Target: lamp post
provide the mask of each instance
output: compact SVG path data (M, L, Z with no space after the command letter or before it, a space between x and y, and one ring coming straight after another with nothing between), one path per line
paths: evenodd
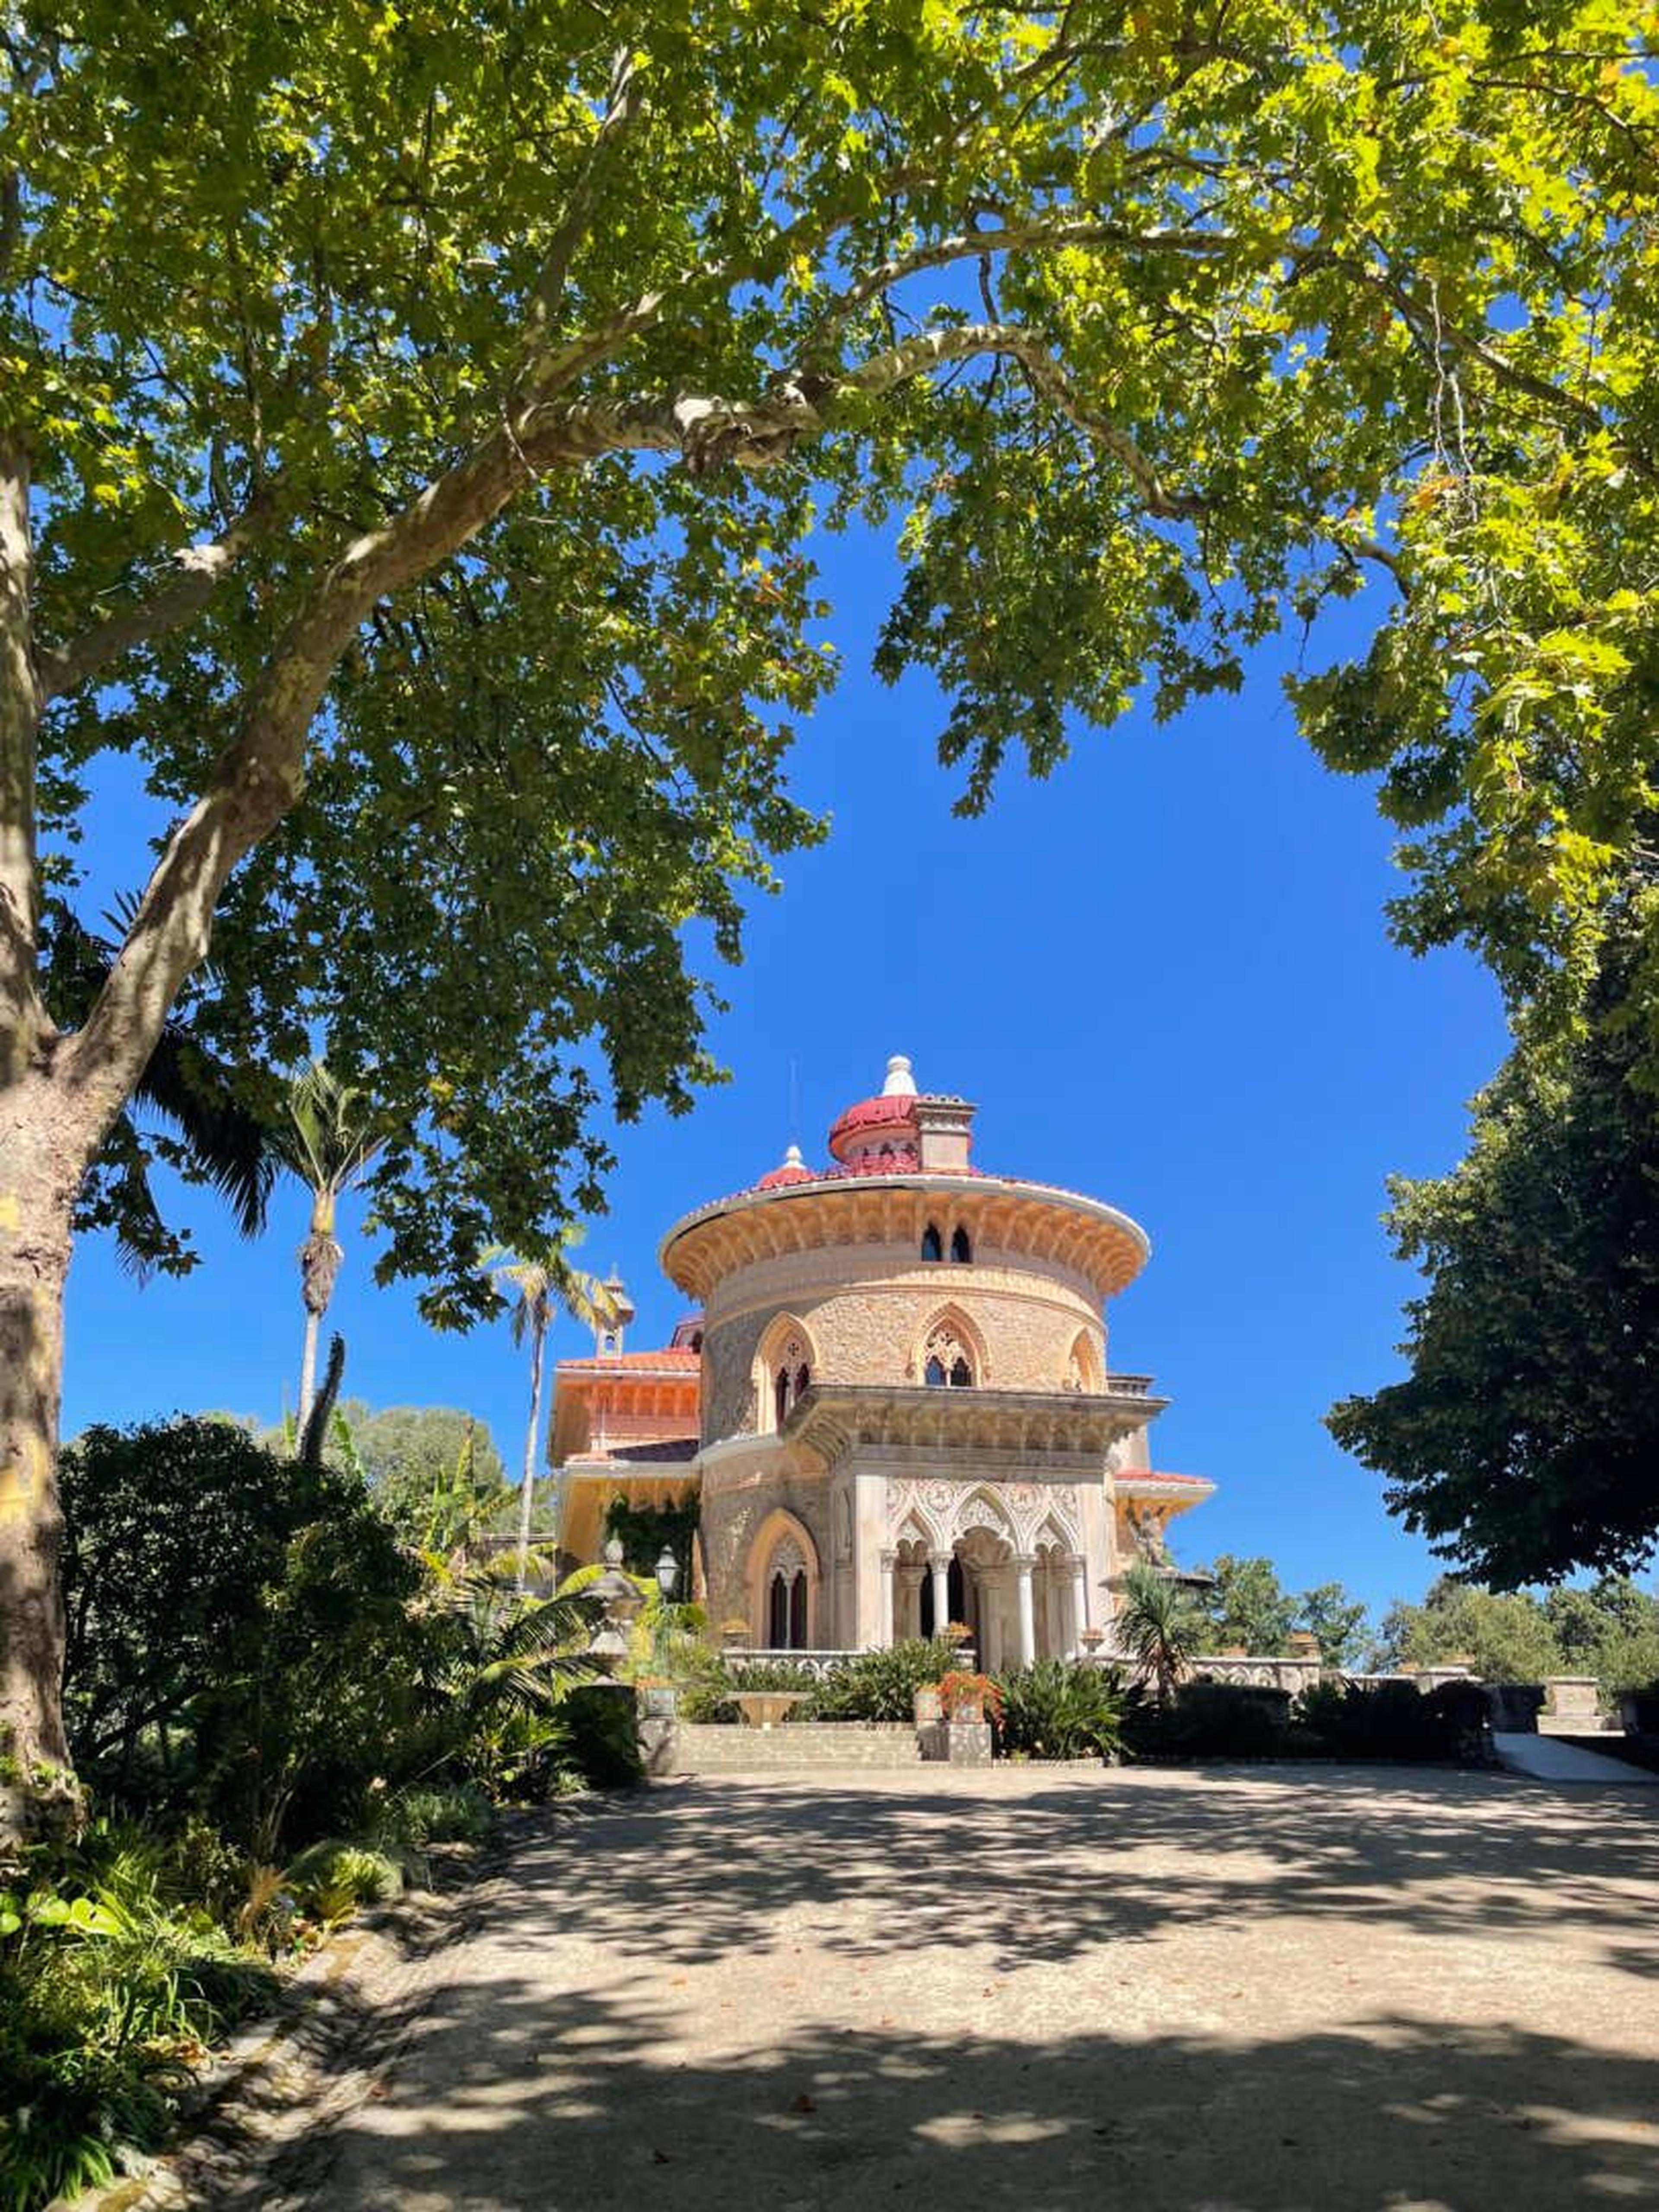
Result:
M661 1598L654 1636L653 1669L660 1674L665 1667L665 1650L668 1610L678 1578L678 1566L671 1548L665 1542L655 1565L654 1574Z

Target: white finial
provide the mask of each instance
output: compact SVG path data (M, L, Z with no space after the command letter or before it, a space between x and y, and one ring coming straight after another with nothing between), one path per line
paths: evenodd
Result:
M908 1056L899 1054L890 1057L882 1093L883 1097L916 1096L916 1087L911 1070L911 1061Z
M783 1164L787 1168L798 1168L804 1164L801 1149L798 1144L792 1143L787 1146Z

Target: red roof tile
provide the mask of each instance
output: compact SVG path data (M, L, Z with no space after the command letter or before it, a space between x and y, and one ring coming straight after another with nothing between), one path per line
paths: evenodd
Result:
M701 1353L684 1346L671 1346L658 1349L561 1359L558 1364L559 1371L603 1372L618 1369L627 1370L645 1369L672 1370L692 1376L701 1370Z

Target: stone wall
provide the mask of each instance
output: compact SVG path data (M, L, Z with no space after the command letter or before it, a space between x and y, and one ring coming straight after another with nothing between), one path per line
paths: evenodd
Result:
M704 1473L700 1511L708 1619L717 1631L726 1619L743 1617L757 1639L766 1637L766 1622L752 1618L748 1576L752 1547L767 1518L780 1509L796 1518L811 1538L821 1573L828 1570L830 1539L829 1486L823 1475L793 1472L769 1456L762 1468L746 1471L734 1479L718 1468ZM823 1603L822 1592L815 1592L811 1627L813 1638L823 1638L827 1624L817 1608Z
M1104 1333L1086 1284L1069 1269L1032 1259L1015 1261L992 1252L969 1266L920 1264L908 1246L857 1245L807 1251L755 1262L722 1282L705 1314L702 1441L753 1432L757 1422L752 1371L761 1340L774 1320L787 1313L801 1322L811 1340L816 1376L840 1382L916 1383L921 1380L918 1351L930 1323L947 1307L960 1307L981 1351L979 1387L1053 1390L1066 1388L1072 1350L1080 1331L1089 1333L1096 1360L1104 1368Z
M921 1763L917 1729L912 1723L818 1723L785 1724L769 1729L739 1725L672 1723L653 1740L647 1755L652 1774L766 1771L831 1768L879 1769L914 1767Z

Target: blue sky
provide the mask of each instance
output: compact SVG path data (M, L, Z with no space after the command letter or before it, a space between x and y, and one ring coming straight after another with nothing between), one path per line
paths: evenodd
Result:
M1299 740L1279 684L1293 647L1260 651L1242 696L1201 704L1162 731L1139 713L1109 732L1077 732L1075 757L1042 785L1011 770L983 819L954 819L955 783L933 757L942 705L921 679L888 692L866 672L891 571L866 542L829 547L825 571L846 678L799 744L797 794L835 817L828 844L789 862L782 895L757 904L713 1043L733 1079L679 1122L659 1116L620 1133L610 1215L592 1224L585 1257L602 1270L619 1263L640 1310L631 1343L661 1341L683 1307L654 1265L660 1233L684 1210L754 1180L789 1142L792 1061L809 1159L841 1106L878 1088L890 1053L909 1053L921 1085L975 1099L977 1164L1091 1191L1134 1215L1153 1238L1151 1266L1108 1315L1114 1366L1152 1372L1173 1401L1153 1432L1157 1464L1212 1477L1218 1494L1176 1530L1182 1558L1266 1552L1293 1587L1338 1577L1376 1605L1421 1592L1435 1563L1382 1512L1376 1480L1335 1449L1320 1420L1333 1398L1395 1373L1401 1305L1415 1279L1391 1259L1378 1220L1387 1173L1437 1174L1462 1151L1466 1103L1505 1048L1495 991L1474 963L1455 952L1414 961L1387 943L1380 908L1399 882L1369 786L1328 775ZM207 1262L189 1279L134 1286L99 1239L77 1252L69 1295L64 1429L211 1407L275 1418L297 1374L301 1320L293 1252L305 1228L303 1194L284 1187L262 1243L241 1244L210 1196L179 1194ZM348 1214L347 1260L331 1316L349 1341L348 1392L376 1403L457 1403L487 1419L510 1467L521 1451L526 1381L504 1325L457 1340L425 1330L407 1291L373 1289L370 1250ZM134 880L146 825L118 798L98 810L95 886ZM1340 618L1351 629L1376 615L1364 599ZM564 1325L556 1352L592 1349Z

